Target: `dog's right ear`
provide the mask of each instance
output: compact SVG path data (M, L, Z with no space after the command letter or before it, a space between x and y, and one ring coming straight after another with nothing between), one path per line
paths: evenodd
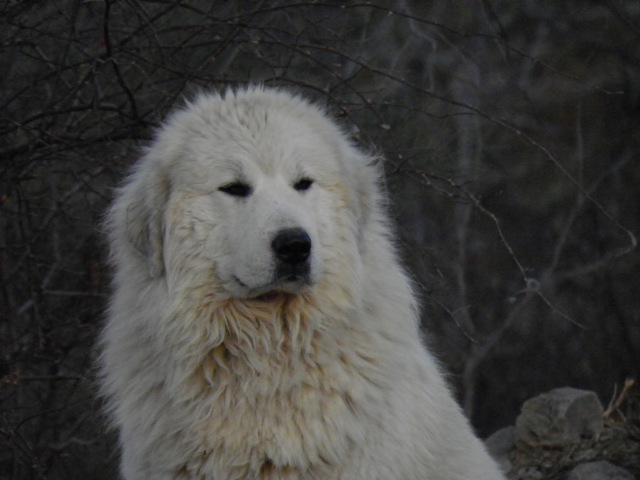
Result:
M126 204L124 212L126 237L130 243L146 260L151 277L161 277L164 273L163 240L165 227L164 222L164 214L170 190L170 185L167 175L159 172L149 172L150 169L139 169L134 174L131 183L125 187L126 192L125 197Z

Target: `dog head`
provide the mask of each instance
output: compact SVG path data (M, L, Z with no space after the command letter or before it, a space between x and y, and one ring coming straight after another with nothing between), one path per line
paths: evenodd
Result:
M266 297L277 292L298 293L312 288L334 264L350 261L350 252L358 248L370 214L378 175L369 158L355 148L324 112L298 97L276 90L251 88L222 95L202 95L169 118L123 188L111 213L111 224L121 220L122 232L138 260L145 261L151 278L169 277L174 283L187 276L190 282L210 282L212 274L219 289L231 297ZM194 272L201 272L201 278L194 278Z

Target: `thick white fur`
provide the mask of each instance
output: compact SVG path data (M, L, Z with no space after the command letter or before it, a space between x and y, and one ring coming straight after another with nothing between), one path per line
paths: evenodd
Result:
M321 110L286 92L255 87L222 95L203 95L169 118L116 197L107 222L114 276L114 291L101 344L103 388L122 445L122 472L126 480L212 479L441 480L492 480L504 478L477 438L452 397L434 360L421 344L416 303L411 285L396 256L373 160L357 149ZM308 277L286 282L275 277L271 240L278 230L295 227L307 230L312 245ZM251 187L251 194L240 198L219 188L240 181ZM307 190L294 188L302 177L314 181Z

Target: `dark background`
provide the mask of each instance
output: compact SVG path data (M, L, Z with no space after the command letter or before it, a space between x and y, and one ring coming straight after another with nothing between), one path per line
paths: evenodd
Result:
M423 299L426 338L448 370L460 402L482 436L513 422L523 400L559 385L595 389L605 405L626 377L638 378L640 369L640 258L635 243L640 227L640 2L633 0L503 0L331 2L256 1L16 0L0 2L0 479L113 479L117 457L112 434L105 427L95 395L94 344L107 298L109 273L104 264L105 249L98 226L113 189L166 112L193 92L251 81L290 87L328 106L338 119L367 148L377 147L387 158L388 187L406 261Z

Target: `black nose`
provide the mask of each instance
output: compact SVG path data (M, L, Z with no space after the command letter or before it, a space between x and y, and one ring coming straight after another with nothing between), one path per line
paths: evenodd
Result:
M311 239L305 230L301 228L291 228L282 230L276 235L271 244L273 250L280 261L286 264L292 265L301 264L307 260L311 251Z

